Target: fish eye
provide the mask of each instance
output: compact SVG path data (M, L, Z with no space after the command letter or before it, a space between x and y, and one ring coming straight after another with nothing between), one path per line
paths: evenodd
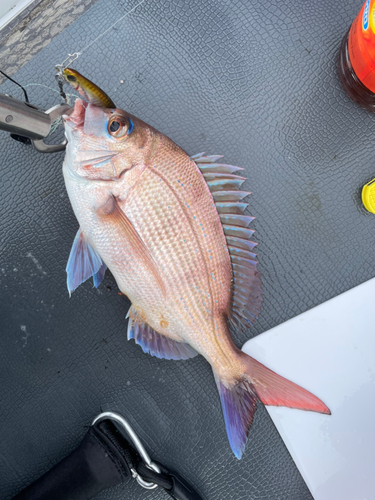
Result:
M116 121L112 121L112 123L111 123L109 128L111 133L117 132L121 126L119 122L115 120Z
M67 75L67 79L70 81L74 82L76 81L76 77L72 75Z
M111 136L117 138L123 138L126 134L130 134L133 129L133 124L130 119L128 120L122 117L116 116L112 116L108 124L108 131Z

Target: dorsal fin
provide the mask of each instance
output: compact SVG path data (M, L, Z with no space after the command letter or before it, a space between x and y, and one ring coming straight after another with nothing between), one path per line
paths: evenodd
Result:
M170 360L185 360L194 357L198 354L192 347L185 343L173 340L157 332L146 323L140 316L136 308L132 305L128 312L127 317L129 318L128 323L127 336L128 340L133 339L135 340L136 344L140 345L143 351L152 355L153 356Z
M244 214L248 204L241 201L251 193L238 190L246 179L233 173L243 169L235 166L217 163L221 156L205 156L204 152L191 157L196 163L207 183L213 196L227 242L232 264L233 278L233 291L232 314L230 321L236 326L240 324L246 327L251 326L258 317L262 301L262 293L260 275L256 268L257 262L255 261L256 255L252 251L257 244L249 240L255 231L247 228L255 218Z
M234 214L232 213L222 213L224 214L220 214L220 217L222 224L229 225L245 227L247 228L248 226L255 218L250 216Z
M217 210L219 214L243 214L246 209L248 206L248 204L243 202L223 202L219 201L215 203L216 207Z
M227 236L232 236L237 238L241 238L245 240L249 240L252 235L254 234L254 230L240 226L236 226L232 225L222 224L223 226L224 234Z
M228 245L245 250L249 251L251 252L257 244L255 242L241 238L232 236L226 236L226 238Z
M225 177L216 177L211 180L206 180L211 192L212 193L220 191L221 192L229 190L237 190L244 183L246 179L240 176L232 175L230 177L226 175Z
M201 171L204 176L207 174L211 173L220 174L232 174L237 171L242 170L243 170L243 168L231 165L214 163L208 163L206 164L200 164L199 167Z

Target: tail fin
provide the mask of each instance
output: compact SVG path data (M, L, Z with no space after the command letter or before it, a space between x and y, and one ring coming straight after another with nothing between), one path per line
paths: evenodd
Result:
M246 371L236 382L227 382L220 379L215 373L215 378L220 396L229 443L236 457L241 459L246 443L249 429L252 423L258 400L262 401L265 405L282 406L327 414L331 413L327 406L319 399L311 393L299 386L275 373L251 357L241 353L246 364Z

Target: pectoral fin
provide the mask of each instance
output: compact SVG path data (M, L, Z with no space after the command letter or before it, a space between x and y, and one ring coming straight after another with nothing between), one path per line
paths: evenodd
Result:
M107 267L103 262L100 268L93 276L93 283L95 288L99 288L98 287L103 280L105 275L105 270L106 272Z
M87 242L81 229L79 229L74 240L66 268L67 276L67 287L70 295L78 286L92 276L93 276L94 286L97 288L103 279L105 274L106 266L99 255L93 247Z

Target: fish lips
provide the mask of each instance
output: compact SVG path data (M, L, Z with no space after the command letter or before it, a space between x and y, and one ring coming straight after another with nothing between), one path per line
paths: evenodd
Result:
M64 117L64 123L73 130L83 132L84 135L99 139L99 138L108 139L109 137L107 130L109 116L112 112L102 107L97 106L91 103L88 103L82 99L77 99L72 114L68 117Z
M88 105L88 103L82 99L76 99L73 111L70 115L64 115L63 117L64 125L73 128L83 127L85 120L86 109Z

